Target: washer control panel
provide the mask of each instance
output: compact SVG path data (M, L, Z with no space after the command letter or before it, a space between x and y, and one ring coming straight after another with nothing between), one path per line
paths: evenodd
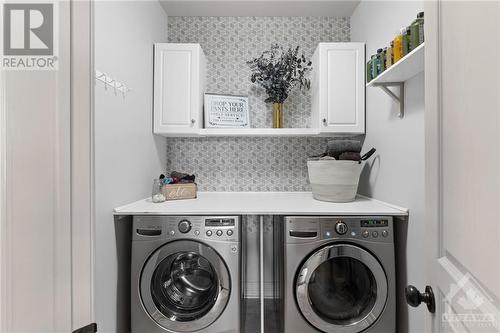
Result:
M176 239L187 238L202 239L214 241L239 241L239 234L240 216L134 216L134 227L133 240L151 240L156 238L165 239Z
M343 218L320 217L320 223L322 230L322 239L339 238L347 238L362 239L380 242L388 241L392 240L392 218L388 217L381 217L353 218L349 217Z
M353 239L364 240L374 242L393 242L393 222L392 217L345 217L323 216L299 216L291 217L285 217L286 229L286 238L288 243L302 243L314 241L333 239Z
M234 217L213 217L211 218L205 218L205 235L210 238L213 239L229 240L233 238L235 234L236 224L238 219Z
M385 218L373 218L369 219L360 219L360 225L362 232L361 234L363 238L368 239L376 239L380 237L383 239L388 238L390 234L389 229L389 219Z

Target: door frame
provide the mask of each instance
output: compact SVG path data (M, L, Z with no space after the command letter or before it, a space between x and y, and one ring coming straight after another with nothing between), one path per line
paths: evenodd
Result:
M60 43L60 61L57 75L59 80L57 100L58 107L55 140L57 147L57 205L54 210L55 214L53 238L55 247L54 260L54 277L58 287L54 293L54 310L57 314L53 326L57 331L64 332L73 331L94 322L94 155L94 112L93 19L93 0L54 0L69 11L70 15L60 15L60 38L64 38L65 43ZM12 262L11 245L14 240L9 234L9 219L7 196L8 185L7 176L8 163L7 158L7 107L5 99L5 72L0 70L0 312L0 331L5 332L11 331L13 314L9 305L13 302L9 287L12 277L8 273Z
M436 259L441 257L441 226L439 222L442 218L441 204L442 200L442 165L440 156L442 151L441 126L441 84L440 19L440 1L425 1L424 6L426 24L425 39L425 146L425 188L427 251L427 285L432 285L437 277L436 270ZM439 322L434 315L428 314L426 318L426 332L439 332ZM441 295L435 294L437 307L441 305Z
M71 12L72 29L71 42L71 143L71 172L72 242L72 331L95 322L95 221L94 146L94 36L94 0L71 0L72 5Z

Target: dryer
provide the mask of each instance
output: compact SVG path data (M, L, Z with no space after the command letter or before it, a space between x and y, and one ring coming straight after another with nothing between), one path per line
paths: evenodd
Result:
M285 244L284 249L285 258L284 281L284 331L288 333L322 332L331 333L396 333L396 313L395 268L393 232L393 221L391 217L309 217L284 217Z
M202 333L222 332L235 333L240 331L240 309L239 305L240 291L240 216L134 216L133 223L131 280L131 319L132 333L198 332Z

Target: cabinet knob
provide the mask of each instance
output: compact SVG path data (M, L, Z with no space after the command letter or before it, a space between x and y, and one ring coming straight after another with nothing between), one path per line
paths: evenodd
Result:
M195 119L191 119L191 124L194 125L196 121Z
M325 118L324 117L322 121L324 126L328 125L327 124L327 119Z

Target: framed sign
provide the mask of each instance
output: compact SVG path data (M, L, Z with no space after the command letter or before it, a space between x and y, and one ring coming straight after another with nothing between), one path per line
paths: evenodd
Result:
M248 101L248 97L244 96L225 95L205 94L204 103L204 108L205 128L246 128L250 127Z

